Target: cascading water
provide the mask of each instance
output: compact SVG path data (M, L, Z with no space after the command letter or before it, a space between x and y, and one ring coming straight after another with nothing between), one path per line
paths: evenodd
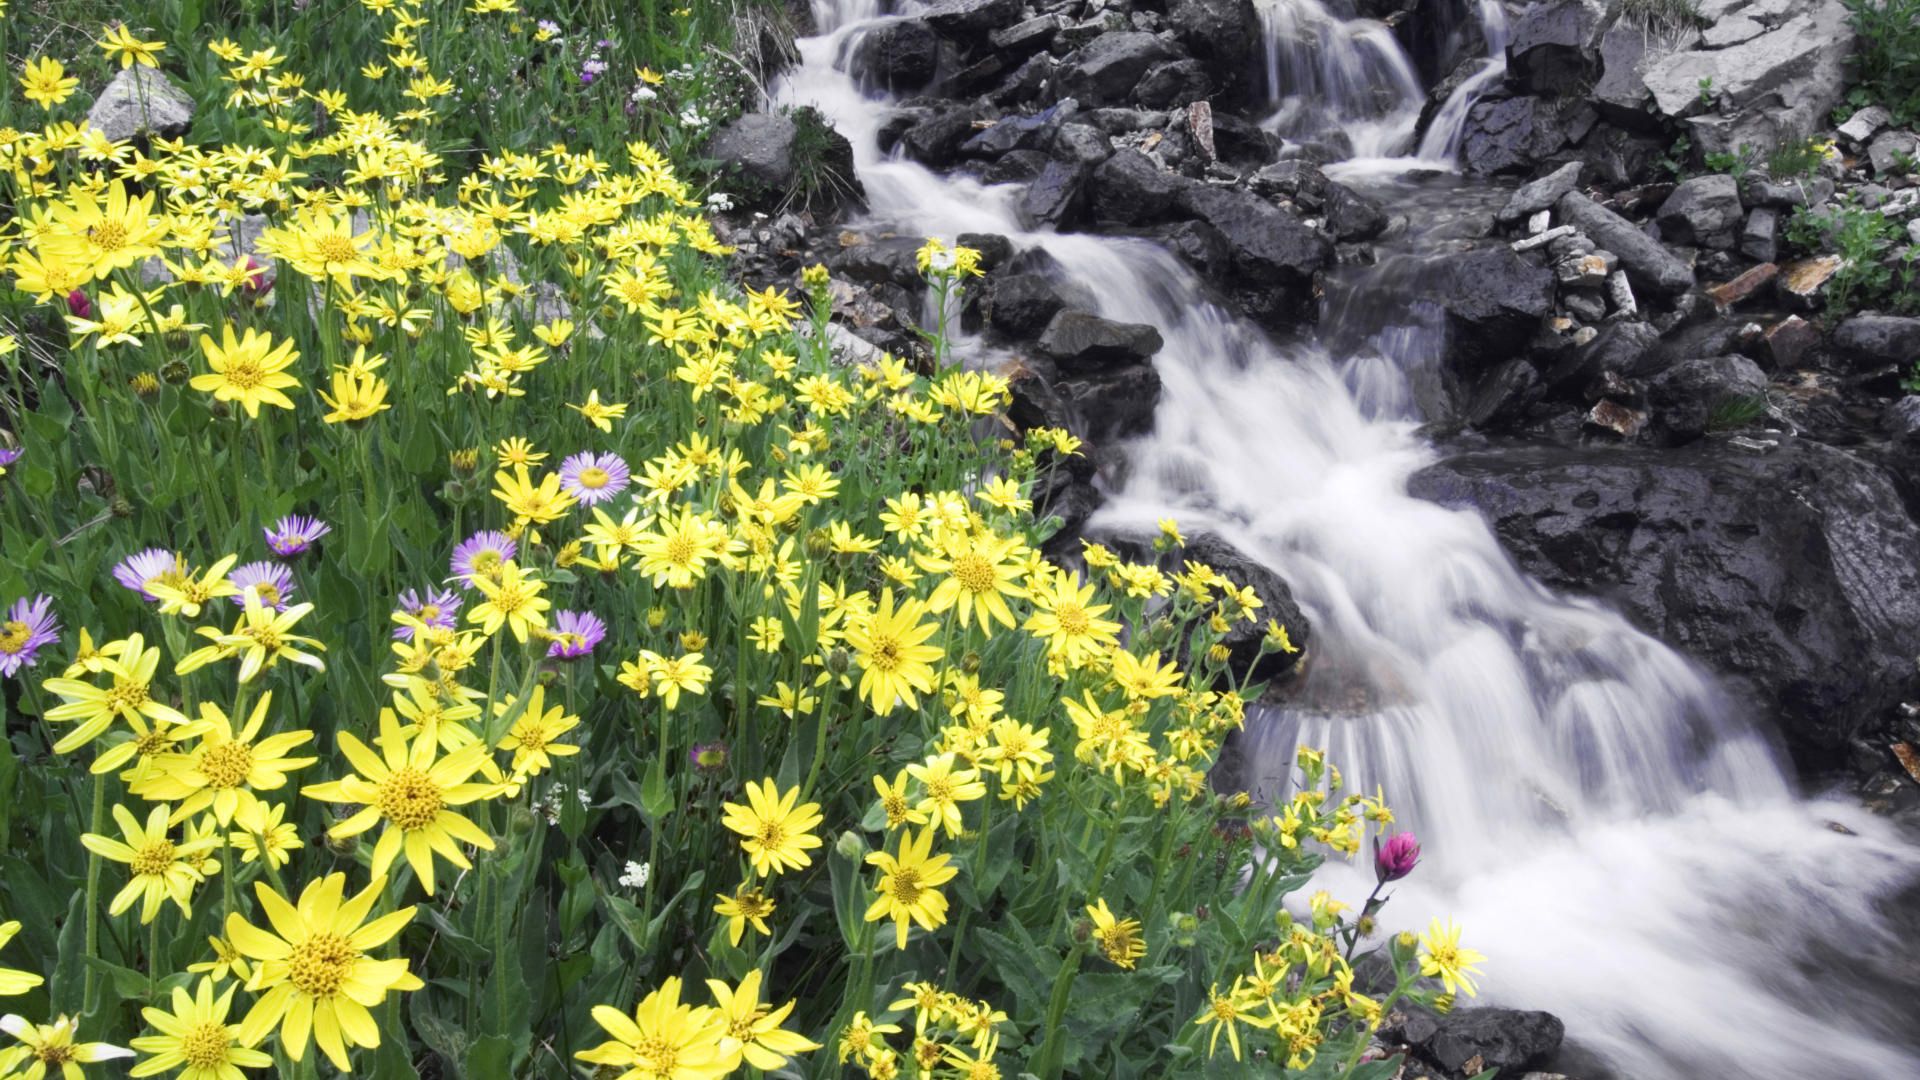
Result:
M1292 703L1251 721L1248 751L1270 783L1282 785L1296 744L1323 745L1358 786L1382 785L1430 851L1419 873L1398 887L1388 919L1409 926L1449 913L1468 927L1469 943L1489 955L1482 999L1553 1011L1567 1021L1570 1040L1634 1080L1784 1076L1860 1080L1920 1075L1920 1056L1889 1033L1919 986L1863 991L1867 958L1892 945L1875 904L1920 872L1920 857L1882 822L1847 804L1799 800L1763 737L1727 710L1710 682L1682 658L1597 605L1554 596L1519 572L1479 517L1412 499L1406 478L1434 456L1416 434L1416 378L1440 347L1437 328L1399 299L1395 259L1339 289L1320 326L1325 344L1279 345L1208 301L1194 275L1164 250L1140 240L1023 232L1012 209L1017 189L987 187L878 155L875 136L886 105L864 97L833 63L874 10L871 0L817 0L823 35L801 43L802 64L777 90L781 101L819 106L850 139L875 218L919 234L995 231L1048 251L1115 319L1156 324L1167 342L1154 361L1164 384L1153 433L1129 449L1130 469L1095 526L1149 528L1159 516L1223 535L1288 579L1316 627L1313 667ZM1326 884L1356 904L1372 882L1336 866ZM1275 85L1330 87L1290 70Z
M1264 33L1265 84L1269 101L1277 109L1266 125L1284 136L1340 130L1351 141L1353 156L1366 159L1396 156L1408 145L1425 98L1412 67L1390 29L1376 20L1341 18L1319 0L1260 0L1256 7Z

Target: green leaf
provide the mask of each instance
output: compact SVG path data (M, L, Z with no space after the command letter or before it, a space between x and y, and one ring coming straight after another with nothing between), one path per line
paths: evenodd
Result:
M511 1069L514 1052L513 1040L501 1035L487 1035L474 1042L468 1050L464 1062L464 1071L467 1077L507 1077L512 1075Z
M660 823L673 808L674 799L667 787L664 758L656 755L643 783L640 794L640 808L649 825L658 828Z
M836 921L847 949L856 952L860 949L865 924L864 913L868 905L860 869L866 847L865 840L852 833L844 833L842 839L852 834L859 843L859 851L851 853L843 852L841 843L835 843L829 850L828 858Z

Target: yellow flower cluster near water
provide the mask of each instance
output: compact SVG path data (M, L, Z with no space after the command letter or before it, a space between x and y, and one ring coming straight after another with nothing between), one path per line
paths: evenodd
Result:
M1247 660L1300 652L1253 588L1185 556L1181 533L1044 553L1056 527L1033 504L1083 447L1052 427L1002 440L1014 391L1004 376L950 362L946 299L983 272L980 252L932 239L915 258L940 313L919 353L852 362L833 347L829 271L800 273L798 294L728 283L722 243L674 161L614 123L586 142L457 147L442 136L463 88L426 57L454 48L574 94L611 81L550 74L614 46L522 15L513 1L364 0L351 19L380 57L324 86L270 41L221 37L196 62L220 88L219 124L119 142L69 117L78 83L59 58L35 57L16 80L45 123L0 132L0 167L14 199L0 257L15 292L0 446L0 587L30 592L0 618L0 675L30 728L35 771L0 773L21 810L0 816L0 840L31 873L9 897L76 895L41 924L0 923L0 942L43 970L0 968L0 987L52 1019L1 1019L0 1075L86 1075L92 1063L138 1053L133 1074L227 1079L274 1067L408 1077L432 1057L441 1075L688 1080L847 1063L876 1078L1090 1074L1129 1054L1172 1076L1228 1044L1301 1069L1333 1042L1351 1069L1388 1003L1430 978L1471 995L1474 954L1436 923L1420 956L1393 943L1397 984L1357 989L1351 957L1375 919L1320 897L1297 919L1281 903L1326 853L1352 857L1393 820L1379 797L1353 797L1313 754L1273 812L1209 790L1209 771L1258 694ZM113 25L97 41L114 65L155 71L188 48ZM702 77L691 66L638 72L619 112Z

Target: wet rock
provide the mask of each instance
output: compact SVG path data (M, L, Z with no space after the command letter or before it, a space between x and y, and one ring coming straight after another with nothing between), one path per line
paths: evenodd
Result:
M946 169L957 161L961 146L975 134L974 122L980 118L979 110L970 105L944 108L922 116L904 130L898 140L900 149L910 158L934 169Z
M1311 645L1311 627L1304 612L1294 598L1290 586L1281 576L1226 539L1216 534L1204 533L1188 538L1179 557L1206 563L1239 587L1251 587L1264 604L1258 613L1264 617L1255 623L1237 619L1221 642L1229 651L1228 666L1236 675L1260 682L1279 682L1296 669L1301 655ZM1261 642L1269 618L1287 629L1290 642L1302 652L1261 654Z
M1564 94L1591 82L1598 69L1600 35L1609 22L1609 5L1603 0L1548 0L1527 5L1515 21L1507 49L1510 78L1530 93Z
M1883 432L1893 439L1908 443L1920 442L1920 395L1908 394L1891 403L1882 414L1881 425Z
M1086 124L1076 123L1064 123L1056 132L1053 145L1053 154L1069 164L1089 167L1097 165L1113 155L1114 149L1110 139L1096 128Z
M1734 247L1743 223L1743 208L1740 201L1737 182L1731 175L1713 174L1691 178L1677 185L1658 210L1656 216L1664 237L1672 242L1725 250Z
M1059 311L1052 316L1036 343L1036 350L1056 361L1064 371L1101 368L1146 360L1160 350L1164 340L1152 325L1121 323L1083 311L1070 309Z
M1528 96L1481 100L1469 109L1462 135L1460 163L1467 172L1481 176L1524 173L1584 138L1597 120L1597 112L1580 97L1557 99Z
M1462 373L1485 369L1520 353L1552 310L1555 280L1552 271L1533 265L1503 246L1428 257L1405 279L1409 304L1432 304L1442 312L1447 330L1449 366Z
M1206 279L1219 281L1231 272L1232 249L1218 230L1201 221L1185 221L1159 229L1155 235L1158 242Z
M920 15L930 27L947 36L982 36L994 29L1008 26L1018 20L1023 8L1023 0L936 0Z
M1167 219L1174 209L1178 196L1191 183L1186 178L1162 168L1150 158L1136 150L1127 149L1118 151L1093 170L1090 179L1092 213L1097 220L1114 224L1139 225Z
M1060 231L1077 225L1083 216L1086 203L1086 186L1085 171L1081 168L1054 160L1045 166L1023 194L1020 209L1023 220L1031 227L1049 227Z
M1775 146L1810 136L1822 126L1847 89L1846 61L1854 48L1854 36L1843 0L1812 0L1805 9L1758 36L1725 48L1682 49L1646 60L1644 81L1659 112L1672 119L1688 118L1693 144L1705 152L1735 152L1741 145ZM1712 115L1702 115L1701 80L1709 80L1715 105Z
M1145 363L1126 363L1095 372L1062 375L1055 387L1061 398L1075 414L1076 422L1072 429L1091 442L1098 443L1142 435L1152 430L1154 413L1162 388L1161 379L1153 367Z
M1502 224L1512 224L1526 219L1539 211L1551 208L1562 196L1575 189L1579 182L1583 166L1582 162L1570 162L1539 178L1525 184L1516 190L1496 217Z
M1763 337L1766 356L1776 370L1790 370L1799 367L1806 355L1820 340L1820 333L1811 323L1797 315L1792 315L1766 328Z
M1626 379L1639 378L1657 372L1665 361L1659 354L1660 334L1652 325L1641 321L1615 321L1601 327L1591 338L1554 361L1542 380L1548 391L1563 398L1590 402L1588 388L1613 378Z
M1909 365L1920 360L1920 318L1873 315L1853 316L1841 323L1832 335L1832 346L1860 369L1889 364Z
M1735 306L1750 298L1775 279L1778 273L1778 266L1770 262L1765 262L1748 270L1731 280L1707 289L1707 294L1719 308L1724 309Z
M1635 408L1609 398L1604 398L1593 405L1581 420L1585 426L1596 431L1609 433L1626 441L1633 441L1645 430L1649 418L1645 410Z
M1001 276L992 283L987 312L988 321L996 329L1014 338L1025 339L1037 336L1067 303L1050 279L1041 273L1027 272Z
M1484 430L1496 430L1516 424L1523 419L1528 408L1541 397L1541 382L1537 369L1524 358L1512 358L1496 366L1476 386L1460 412L1461 418L1469 426Z
M1262 39L1261 26L1252 0L1172 0L1167 9L1167 27L1193 56L1208 63L1219 86L1231 94L1247 88L1253 82L1247 76L1252 67Z
M1173 50L1158 37L1149 33L1128 31L1102 35L1069 57L1061 80L1064 91L1089 102L1117 102L1126 100L1130 92L1152 66L1176 57Z
M1285 198L1310 211L1318 211L1324 207L1326 195L1332 183L1322 170L1311 162L1297 159L1283 161L1264 167L1249 177L1248 186L1255 193L1268 198Z
M1742 255L1763 263L1772 263L1778 256L1779 211L1769 207L1757 207L1749 213L1739 239L1739 250Z
M1330 182L1325 209L1327 231L1337 240L1345 242L1369 240L1379 236L1389 225L1388 215L1375 203L1342 184Z
M1017 150L1042 150L1051 145L1059 126L1078 109L1078 102L1069 98L1031 116L1011 116L998 119L963 142L959 153L969 156L992 158Z
M1301 293L1316 273L1332 264L1333 245L1326 235L1246 190L1190 185L1180 192L1179 201L1185 212L1218 230L1231 251L1235 287L1266 295L1241 298L1256 300L1251 308L1257 317L1272 318L1307 299ZM1292 295L1273 295L1276 286Z
M904 93L919 89L932 82L938 69L940 40L927 23L916 18L884 21L862 37L852 53L849 70L861 85L891 93Z
M1180 107L1208 98L1213 92L1214 84L1206 63L1192 58L1161 64L1148 73L1134 89L1134 101L1145 108L1160 109Z
M980 179L987 184L1019 183L1033 180L1049 165L1054 163L1044 154L1035 150L1020 149L1011 151L988 164L980 173Z
M1395 1011L1397 1020L1383 1033L1407 1044L1418 1058L1429 1061L1455 1075L1473 1075L1486 1070L1496 1070L1503 1075L1515 1075L1531 1066L1545 1063L1559 1048L1564 1036L1564 1023L1550 1013L1496 1008L1465 1008L1438 1016L1416 1006L1404 1006L1405 1014Z
M1840 759L1851 736L1901 698L1920 647L1920 529L1909 517L1885 472L1844 450L1788 437L1768 454L1752 454L1710 440L1657 452L1590 451L1543 447L1508 447L1454 457L1414 476L1410 489L1420 498L1481 509L1508 550L1549 588L1600 596L1657 637L1722 673L1745 705L1778 720L1803 766L1820 767Z
M1662 296L1675 297L1694 287L1694 274L1679 258L1632 223L1577 192L1569 192L1556 203L1556 213L1561 221L1576 226L1600 246L1615 253L1635 286Z
M1015 53L1026 53L1046 48L1066 24L1065 19L1057 14L1045 14L992 32L988 37L995 49Z
M1737 354L1683 360L1648 381L1646 394L1657 421L1674 443L1691 442L1705 433L1717 417L1766 396L1767 376L1750 360Z
M193 99L166 75L154 69L136 65L119 71L96 98L87 115L89 125L101 131L107 139L117 141L131 139L142 132L170 138L186 134L195 112Z

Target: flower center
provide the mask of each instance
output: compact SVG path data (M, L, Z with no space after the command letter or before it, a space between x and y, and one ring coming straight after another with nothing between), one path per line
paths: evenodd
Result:
M954 559L952 572L953 576L963 588L972 593L990 593L995 591L996 579L992 562L977 554L970 553Z
M248 359L229 360L225 372L225 381L241 391L251 390L259 386L263 380L264 373L256 361Z
M605 470L597 466L591 466L582 470L579 475L578 482L583 488L592 489L599 489L607 486L611 479L610 474Z
M533 752L538 752L544 749L549 740L543 729L535 726L523 733L519 738L522 750Z
M442 618L441 610L437 605L425 604L419 610L416 616L424 622L431 622Z
M895 671L900 666L900 642L890 637L875 639L868 661L870 667L888 673Z
M408 767L393 772L378 788L377 804L386 818L403 829L415 829L427 827L435 820L443 805L441 791L426 774L412 767Z
M201 771L207 778L209 786L215 788L231 788L240 786L249 774L253 763L253 755L248 745L237 740L218 744L205 751L201 763Z
M683 534L676 533L668 539L665 550L667 561L675 565L690 565L696 557L697 549L692 540Z
M494 550L484 550L475 554L471 561L471 566L476 573L489 574L500 565L503 560L501 554Z
M64 1066L74 1060L74 1048L67 1044L47 1044L34 1049L34 1058L39 1062L48 1066Z
M190 1029L181 1036L180 1051L190 1069L218 1069L228 1063L228 1051L231 1044L230 1032L224 1024L204 1022Z
M268 582L261 582L252 586L264 607L277 608L281 604L282 598L279 588Z
M135 741L136 753L141 757L149 757L168 749L174 741L164 728L156 728L136 737Z
M131 871L134 876L161 876L174 864L176 857L176 848L171 842L163 839L152 843L136 851L135 855L130 864Z
M677 1048L659 1035L643 1036L639 1044L635 1047L638 1059L650 1065L652 1074L658 1076L672 1076L677 1068Z
M938 803L950 802L953 798L952 784L950 778L938 776L928 777L925 783L926 794L928 798Z
M917 903L923 891L919 870L903 867L896 870L889 883L889 890L892 897L898 904L911 905Z
M331 933L320 933L294 946L288 959L289 979L298 991L314 997L327 997L337 992L350 973L358 953L345 937Z
M0 624L0 653L15 654L23 651L30 636L30 629L26 623L15 620Z
M88 230L88 235L91 242L103 251L110 252L118 250L126 244L128 235L124 224L118 221L103 221Z
M268 651L278 651L283 645L283 638L276 628L270 624L262 623L247 626L241 630L241 634L249 638L260 647Z
M758 836L758 840L762 847L771 850L779 849L785 845L785 838L784 829L779 822L767 821L761 824Z
M321 238L316 245L316 250L324 263L343 263L351 261L357 256L358 252L350 239L342 235L332 234Z
M508 585L501 587L493 599L494 606L501 611L509 614L518 610L526 603L528 598L523 589L517 585Z
M1084 608L1077 604L1065 604L1056 609L1056 618L1062 630L1069 635L1085 634L1090 627L1091 620Z
M109 710L125 715L131 715L149 700L146 683L142 682L128 682L118 681L107 693L104 701Z

